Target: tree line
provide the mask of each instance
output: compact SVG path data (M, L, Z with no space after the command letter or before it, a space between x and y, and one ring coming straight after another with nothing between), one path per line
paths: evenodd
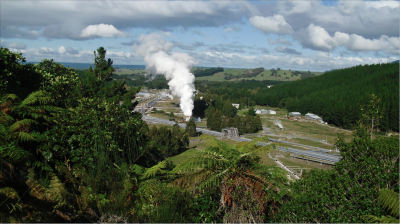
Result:
M367 103L370 94L374 94L380 98L383 110L385 114L378 128L384 131L388 130L399 131L399 69L398 64L375 64L373 65L363 65L328 72L323 75L283 84L275 85L271 88L263 87L256 87L252 89L235 86L212 88L212 86L203 87L203 91L210 95L215 94L222 97L225 100L229 100L236 103L240 99L244 99L249 98L248 102L254 101L258 105L267 105L275 107L285 107L290 111L297 111L303 114L310 112L318 115L328 122L337 126L347 128L352 128L361 117L360 106Z
M197 77L210 76L214 75L214 74L219 72L223 72L224 70L225 69L219 67L217 68L200 69L194 71L194 76Z

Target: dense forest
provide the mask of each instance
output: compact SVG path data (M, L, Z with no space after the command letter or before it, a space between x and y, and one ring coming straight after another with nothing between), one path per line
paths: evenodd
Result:
M113 61L105 58L106 50L101 46L94 53L94 68L90 67L80 76L73 70L47 59L37 64L22 65L25 58L19 53L14 53L5 48L0 49L0 221L5 223L18 222L69 222L73 223L92 222L115 223L119 222L174 223L193 223L214 222L235 223L266 222L273 223L286 222L304 223L371 222L399 222L398 200L399 196L399 140L393 137L372 140L363 126L359 126L351 142L344 142L340 136L336 145L340 149L343 159L331 170L312 171L300 180L293 182L286 177L287 173L279 167L263 165L257 152L273 151L271 146L258 146L257 141L268 141L267 137L230 146L212 137L202 136L201 140L207 142L207 148L201 151L197 149L191 157L177 165L170 161L170 157L187 149L189 141L187 133L176 125L172 127L149 128L141 118L141 114L131 112L136 105L131 103L140 88L130 88L129 92L124 81L112 81ZM222 110L228 116L233 116L236 111L230 107L222 105ZM257 89L253 89L250 96L257 95ZM217 104L210 107L215 109L221 106Z
M211 76L215 74L216 73L225 71L224 70L224 69L219 67L217 68L200 69L195 70L194 73L195 77Z
M219 86L213 89L211 85L205 87L199 87L207 94L220 96L225 100L229 100L234 103L240 103L246 105L254 105L253 102L258 105L267 105L275 107L285 107L290 111L297 111L303 114L309 112L314 113L320 116L326 121L339 127L350 128L361 118L360 105L366 104L370 94L374 94L381 99L384 116L380 123L379 128L384 131L387 130L399 131L399 68L398 64L377 64L352 67L328 72L323 75L292 82L276 85L271 88L263 87L255 87L251 89L244 87L231 86L227 87Z

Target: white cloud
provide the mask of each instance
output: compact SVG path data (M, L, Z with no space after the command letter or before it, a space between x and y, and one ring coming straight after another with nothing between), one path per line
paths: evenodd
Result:
M277 1L275 5L267 5L260 9L264 16L275 14L283 15L286 21L290 24L294 31L305 29L312 23L323 28L332 36L336 31L347 33L351 33L359 35L369 39L378 38L382 35L393 36L399 36L399 22L400 18L399 9L399 1L356 1L340 0L337 4L331 5L324 5L322 1Z
M20 42L7 42L3 40L1 40L1 47L5 48L20 49L25 49L26 47L26 45L24 43Z
M255 14L259 13L256 7L249 2L241 1L117 1L66 1L62 2L56 1L35 1L34 3L28 2L25 5L20 2L10 1L1 2L1 21L2 37L17 37L34 39L42 36L47 38L68 39L88 39L81 36L82 30L93 24L111 24L118 30L124 30L132 28L147 28L159 30L170 30L177 27L186 29L190 29L196 27L219 27L238 22L242 22L242 18L251 16ZM22 27L36 32L27 34ZM102 34L106 36L110 35L109 32L101 33L94 32L94 34ZM91 36L93 32L89 31L82 36Z
M240 31L243 29L241 27L237 26L232 26L227 28L223 31L225 32L229 32Z
M62 46L58 48L58 52L61 54L62 54L66 52L66 48L63 46Z
M250 68L261 67L267 68L278 67L287 69L298 70L323 71L334 69L344 68L359 65L369 64L386 63L398 60L398 57L381 57L377 58L367 57L333 57L332 54L321 52L314 56L294 55L271 55L251 56L234 53L210 52L203 52L194 54L197 59L199 59L199 65L210 66L234 67Z
M383 35L378 39L367 39L363 37L356 34L350 34L339 32L335 32L334 37L330 36L328 32L323 28L314 24L310 24L306 30L306 34L307 35L300 37L300 41L303 45L312 49L319 50L325 50L327 51L335 49L336 47L343 46L349 50L356 51L385 51L392 54L396 54L399 52L400 38L398 37L390 37Z
M308 37L305 39L308 39L308 43L312 46L317 49L326 50L332 50L335 46L334 47L335 44L332 38L327 31L323 28L319 26L315 26L314 24L310 24L308 28L307 29Z
M93 63L94 57L93 51L85 50L74 50L73 48L62 46L58 48L50 48L46 47L25 49L21 50L17 49L10 49L14 52L21 52L28 62L37 62L43 60L44 58L53 59L57 62L88 63ZM107 51L106 58L111 58L116 65L121 64L144 64L140 57L136 57L134 53L119 51L120 52L111 51Z
M293 30L291 26L287 23L282 15L275 15L271 17L255 16L249 19L250 23L255 27L260 30L266 33L287 34L289 34L293 32Z
M118 30L112 25L105 24L101 23L103 24L91 25L88 26L84 29L83 29L80 36L83 37L93 37L97 36L102 37L122 37L127 36L127 34Z

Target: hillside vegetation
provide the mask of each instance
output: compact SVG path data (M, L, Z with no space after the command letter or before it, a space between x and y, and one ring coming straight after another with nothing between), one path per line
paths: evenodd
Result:
M273 68L268 70L261 67L257 68L251 69L226 69L222 72L218 72L212 75L200 77L196 75L196 80L201 81L217 81L224 82L222 81L238 82L244 80L250 80L261 81L265 80L284 81L293 81L301 79L312 76L318 76L324 73L320 72L298 71L276 69ZM210 69L205 69L206 71Z
M263 87L252 89L237 87L200 88L208 94L216 94L220 96L225 100L229 100L234 103L244 103L249 102L250 105L267 105L275 107L285 107L290 111L297 111L303 114L309 112L314 113L320 116L326 121L340 127L351 128L361 117L360 106L367 103L371 94L375 94L380 99L384 114L379 127L382 130L388 130L399 131L399 68L398 64L378 64L376 65L369 65L359 66L328 72L323 75L286 83L276 85L271 88Z

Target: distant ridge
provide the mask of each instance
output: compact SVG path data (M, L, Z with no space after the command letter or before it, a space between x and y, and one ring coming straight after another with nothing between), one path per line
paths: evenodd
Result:
M399 63L399 60L398 60L391 62L391 64L395 63Z
M66 67L68 67L74 69L87 69L91 66L94 67L94 64L90 63L77 63L59 62L55 62L61 64L62 64ZM113 65L114 68L119 68L136 69L144 69L147 67L144 65ZM34 64L39 63L41 62L26 62L22 64Z

